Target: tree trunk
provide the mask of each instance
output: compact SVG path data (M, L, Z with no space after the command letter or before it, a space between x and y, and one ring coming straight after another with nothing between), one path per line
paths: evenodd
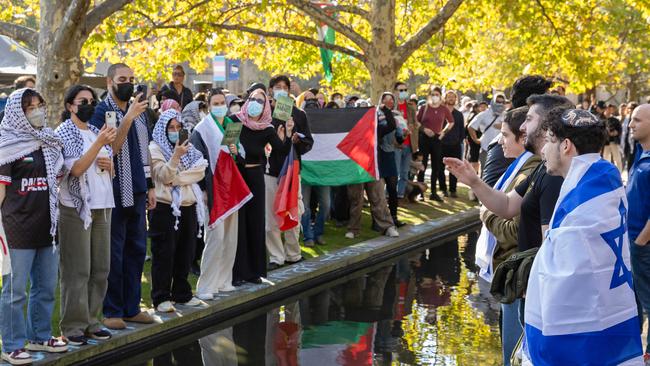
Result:
M61 121L61 113L64 109L64 94L67 89L79 81L84 69L80 57L81 48L87 37L81 34L79 27L73 32L73 36L63 40L56 39L61 33L57 31L65 24L65 14L69 1L51 0L41 0L41 15L38 46L37 77L37 88L46 101L48 107L47 112L48 123L52 127L58 126Z
M366 65L371 77L371 91L370 95L373 103L377 103L379 96L385 91L393 92L393 86L396 81L397 75L401 65L395 65L392 61L387 64L386 60L382 60L371 57L370 60Z
M371 76L371 90L370 97L375 104L381 93L388 91L392 91L394 83L402 64L398 62L397 47L395 43L395 19L394 15L395 9L395 0L373 0L370 16L372 27L372 39L365 64Z

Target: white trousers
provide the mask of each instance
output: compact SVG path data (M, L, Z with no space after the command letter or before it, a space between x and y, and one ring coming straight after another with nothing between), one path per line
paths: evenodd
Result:
M301 252L299 240L300 230L300 224L294 228L284 232L284 244L282 238L282 233L277 224L273 210L273 206L278 186L278 178L264 174L265 184L265 193L266 245L270 262L281 265L288 261L298 261L301 257ZM299 222L304 209L302 201L302 196L298 188L299 195L298 199L299 209L299 214L298 218Z
M213 294L225 287L232 286L232 273L237 249L238 231L238 212L235 212L219 224L212 229L206 229L205 238L205 246L200 266L201 274L198 280L197 289L197 294Z

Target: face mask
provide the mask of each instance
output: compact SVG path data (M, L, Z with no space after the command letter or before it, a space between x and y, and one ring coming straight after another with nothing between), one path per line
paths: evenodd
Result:
M260 115L263 111L263 105L258 102L254 101L250 102L249 102L247 111L249 116L252 117L256 117Z
M227 107L225 105L221 105L219 106L212 106L211 108L211 112L214 116L218 118L222 118L225 117L228 111Z
M344 100L343 100L339 98L335 99L334 101L339 107L340 108L344 108L345 106L345 104Z
M236 104L230 107L230 112L231 114L235 114L239 112L241 109L242 108L238 105Z
M79 120L83 122L87 122L90 120L94 113L95 108L93 105L87 104L85 105L81 105L77 106L77 111L75 114Z
M440 103L441 99L440 96L435 95L437 96L432 96L432 102L433 104L437 104Z
M275 99L281 98L282 97L288 97L288 92L283 89L273 89L273 95Z
M113 91L115 95L119 100L127 103L133 94L134 90L134 84L129 82L118 84L117 84L113 86Z
M404 91L400 91L399 94L399 99L402 100L406 100L408 97L408 92Z
M179 132L168 132L167 135L169 140L172 144L176 144L179 138Z
M30 124L33 128L41 128L45 126L46 122L46 117L45 110L42 108L38 108L37 110L33 111L30 115L26 116L26 117Z
M503 104L493 103L492 108L493 112L498 115L499 115L504 112L505 106L504 104Z

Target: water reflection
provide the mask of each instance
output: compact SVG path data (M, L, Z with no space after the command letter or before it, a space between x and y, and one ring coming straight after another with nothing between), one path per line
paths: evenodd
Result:
M194 342L153 358L153 365L202 365L217 366L262 365L266 366L397 365L497 365L501 362L498 333L498 304L490 302L476 275L474 261L476 234L472 233L426 251L407 257L341 284L285 304L264 314L201 338Z

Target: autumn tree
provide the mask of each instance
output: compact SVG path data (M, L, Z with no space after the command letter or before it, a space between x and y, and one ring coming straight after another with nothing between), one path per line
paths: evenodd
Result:
M37 69L37 87L50 106L48 110L48 117L50 121L58 121L58 112L62 109L64 91L70 86L78 82L84 70L84 65L80 56L82 47L95 28L107 18L122 8L130 0L108 0L97 2L91 7L91 0L43 0L39 2L32 0L10 2L9 8L2 9L0 25L0 34L7 35L25 44L37 52L38 56ZM29 26L30 21L35 24Z
M205 60L216 51L224 51L232 56L251 59L264 69L310 76L320 67L319 46L336 52L336 83L357 82L362 78L369 78L372 94L391 89L402 67L409 57L439 31L458 9L464 0L449 0L441 6L431 6L429 1L382 0L340 1L335 5L324 8L309 0L257 1L193 2L150 5L152 1L136 1L126 9L135 15L129 19L111 19L103 28L105 37L98 37L99 42L94 46L89 57L114 57L115 49L142 59L142 53L150 55L146 59L168 65L188 59L192 65L201 70L205 68ZM324 23L337 33L336 44L323 43L315 37L316 27ZM112 29L129 35L111 51L110 45L115 39ZM140 71L153 79L161 69L145 65Z

